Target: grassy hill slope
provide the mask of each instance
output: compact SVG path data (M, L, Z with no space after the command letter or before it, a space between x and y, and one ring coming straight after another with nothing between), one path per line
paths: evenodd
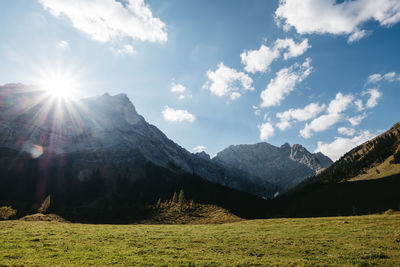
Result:
M235 266L239 265L246 266L266 265L283 266L303 265L334 266L342 265L349 266L400 266L400 214L345 217L297 219L277 219L244 221L230 224L208 225L93 225L44 222L6 221L0 222L0 265L89 265L102 266L106 265L135 266L151 265L186 266Z
M396 174L400 164L400 122L391 127L391 129L372 139L358 146L347 153L325 170L311 178L306 180L303 184L322 183L334 183L347 181L353 178L359 180L366 179L370 179L374 177L371 173L375 172L375 178L385 177L389 175ZM379 170L379 165L385 172L381 174ZM370 175L365 175L369 171L370 171ZM375 171L377 167L379 171Z
M390 156L383 162L373 167L361 174L349 179L348 181L353 181L368 180L379 179L383 178L400 173L400 164L393 164L394 158L394 156Z
M400 195L398 191L400 187L400 123L396 123L391 129L351 150L328 168L303 182L292 190L272 201L270 208L270 216L279 217L293 217L355 215L368 214L379 212L389 209L400 210Z

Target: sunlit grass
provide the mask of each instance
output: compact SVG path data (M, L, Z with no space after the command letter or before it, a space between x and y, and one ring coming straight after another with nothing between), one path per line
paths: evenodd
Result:
M387 177L391 175L398 174L400 173L400 164L391 164L390 162L394 159L393 155L389 157L385 160L385 161L378 165L366 171L366 173L363 173L349 180L350 181L367 180L383 178Z
M375 215L355 217L343 217L300 219L278 219L246 221L228 224L214 225L91 225L44 222L0 221L0 264L11 265L109 265L113 264L125 266L146 265L200 265L230 266L269 265L291 266L296 265L327 265L366 266L374 264L380 266L400 266L400 213L390 215Z

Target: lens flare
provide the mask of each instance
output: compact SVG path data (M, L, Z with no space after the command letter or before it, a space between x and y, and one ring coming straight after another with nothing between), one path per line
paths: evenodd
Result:
M31 157L35 159L40 157L43 153L44 151L42 146L38 145L33 145L31 149L30 148L30 153Z

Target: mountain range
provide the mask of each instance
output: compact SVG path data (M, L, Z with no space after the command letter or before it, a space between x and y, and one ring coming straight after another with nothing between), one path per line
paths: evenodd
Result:
M158 166L171 169L179 169L186 172L198 175L210 181L242 191L268 198L278 191L292 187L317 171L331 164L330 159L322 155L313 155L300 145L291 146L286 144L280 148L264 143L249 145L232 146L220 152L213 160L205 153L192 154L169 139L156 127L146 122L144 118L137 113L134 106L125 94L111 96L107 93L101 96L83 99L76 102L72 101L54 100L42 91L19 84L10 84L2 87L1 92L3 103L0 107L0 129L2 133L0 137L0 145L18 151L31 152L40 146L44 153L65 154L83 152L91 153L105 151L113 163L124 164L130 161L134 161L137 155L141 155L147 160ZM89 173L89 169L81 169L80 173L84 180L85 173Z
M399 173L399 124L395 125L391 130L352 150L335 163L321 153L311 153L299 144L290 145L286 143L279 147L264 142L255 144L231 145L212 158L205 152L191 153L171 140L156 127L146 122L125 94L112 96L108 94L74 101L55 98L36 88L19 84L8 84L0 88L0 204L14 203L21 213L29 213L49 194L53 196L52 210L72 221L99 222L125 222L144 219L148 212L147 206L159 200L168 200L173 193L183 189L188 199L225 208L242 217L249 218L283 215L295 215L336 214L338 209L349 211L349 206L357 206L353 200L362 194L353 194L349 201L323 209L311 207L330 202L324 198L332 193L340 195L361 180ZM391 186L399 180L388 179Z

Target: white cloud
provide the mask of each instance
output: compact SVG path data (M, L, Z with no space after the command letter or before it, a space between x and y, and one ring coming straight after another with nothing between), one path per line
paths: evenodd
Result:
M367 32L364 30L357 30L351 34L348 39L348 42L351 43L359 41L361 39L366 36Z
M283 131L290 127L291 125L289 121L287 120L282 120L276 124L276 128L277 127L282 131Z
M304 128L300 131L300 135L304 138L308 139L312 136L312 132L319 132L327 130L329 128L340 121L343 117L343 115L339 113L329 113L324 115L323 115L315 119L309 124L307 123Z
M366 108L371 108L375 107L378 103L377 101L380 97L381 99L382 94L378 89L372 88L374 89L369 89L363 92L362 94L363 96L368 95L369 95L369 98L366 103L364 107L364 105L361 99L357 99L354 103L356 106L358 111L362 111ZM370 78L372 76L371 74Z
M186 87L184 85L180 84L178 84L172 83L171 86L171 92L178 93L184 93L186 91Z
M301 43L297 43L291 38L286 39L277 39L273 47L271 48L265 45L261 45L260 50L253 50L245 51L240 55L242 64L246 65L245 66L245 70L250 73L261 72L265 72L273 61L279 58L282 50L288 50L283 54L284 60L302 55L307 49L311 47L308 43L308 39L304 39Z
M348 120L352 126L356 126L360 124L364 118L365 119L367 116L367 114L363 113L365 114L363 114L356 116L348 118Z
M329 105L327 111L329 113L340 113L346 110L348 106L352 103L353 97L353 96L349 94L347 95L343 95L341 92L337 93L335 99L332 100Z
M240 56L241 57L241 61L245 66L245 70L250 73L261 72L263 72L267 70L269 66L274 60L278 58L280 54L278 50L272 48L272 49L262 44L259 50L252 50L243 52Z
M354 96L350 95L344 95L340 92L336 94L335 100L334 98L329 104L327 109L327 113L311 121L311 123L307 123L304 128L300 131L300 135L304 138L308 139L312 136L312 132L319 132L327 130L329 128L343 119L343 115L342 112L344 112L352 102Z
M364 110L364 109L363 105L362 100L358 99L354 102L357 107L357 110L360 111Z
M260 134L259 138L261 139L259 140L266 140L274 135L274 129L271 123L267 122L260 125L259 126Z
M204 151L205 151L206 147L204 146L203 146L200 145L195 147L191 150L195 153L198 153Z
M376 89L369 89L363 93L365 94L369 94L370 96L365 106L368 108L372 108L376 106L378 104L377 101L382 95L381 92Z
M326 143L321 141L318 142L317 148L314 152L321 152L329 157L333 160L337 160L338 159L347 152L353 148L369 140L375 136L368 131L362 131L359 135L354 137L350 138L335 137L334 141L330 143Z
M45 9L55 16L67 16L71 21L73 26L90 36L93 39L100 42L119 41L125 38L136 40L154 42L165 42L167 39L166 25L160 19L154 17L148 5L144 3L144 0L126 0L124 5L114 0L82 0L78 1L64 0L39 0Z
M206 84L202 85L204 89L208 89L214 94L218 96L229 96L232 100L236 99L240 96L240 92L242 92L250 90L254 90L253 84L253 80L246 74L242 72L239 72L234 69L225 66L222 62L218 64L218 67L216 71L207 70L207 76L209 80Z
M373 74L368 77L368 82L371 83L375 83L380 81L381 79L382 81L382 75L377 73L378 74Z
M179 94L178 96L178 100L181 100L188 99L192 98L190 91L188 91L184 85L178 83L174 83L174 81L171 85L170 91L173 93Z
M241 94L237 92L233 92L232 94L231 92L230 98L231 100L235 100L241 96Z
M280 105L280 102L288 95L293 91L298 82L302 82L311 72L312 68L310 65L311 58L307 58L305 62L301 65L297 64L297 63L288 68L284 68L277 72L275 78L271 79L266 89L262 91L260 96L262 100L261 107L267 107Z
M383 75L379 74L380 73L373 74L368 77L368 83L376 83L382 81L392 82L396 81L400 81L400 74L398 74L395 72L391 72Z
M303 121L309 120L315 117L325 109L325 105L321 105L321 106L317 103L310 103L310 104L306 106L302 109L290 109L280 113L276 113L276 117L280 119L280 121L276 126L282 131L290 127L290 120Z
M195 116L187 111L188 110L176 110L167 106L166 106L164 110L162 112L163 115L166 120L172 122L180 122L187 121L191 123L194 122L195 118Z
M111 48L112 51L118 55L129 55L136 54L136 52L133 46L129 45L130 44L126 44L122 46L123 47L119 49Z
M69 43L68 42L64 40L61 40L57 42L57 46L62 49L67 49L69 47Z
M355 132L355 130L353 128L341 127L339 128L338 129L338 133L343 135L350 136L354 136Z
M308 39L304 39L301 43L296 43L292 40L294 39L286 38L288 39L277 39L275 43L275 49L281 50L287 48L289 52L285 52L283 56L284 56L285 61L286 60L290 58L299 56L303 54L308 49L312 47L308 44Z
M295 0L280 0L278 9L275 12L276 20L279 25L283 24L283 28L287 30L294 27L299 34L307 34L311 33L320 34L324 34L328 33L338 35L349 35L349 42L357 41L367 33L360 28L364 23L370 20L378 21L380 25L388 27L396 23L400 20L400 2L397 0L364 0L344 1L338 4L336 0L305 0L301 1Z
M261 111L258 106L253 105L252 107L254 111L254 113L257 117L258 116L261 114Z

